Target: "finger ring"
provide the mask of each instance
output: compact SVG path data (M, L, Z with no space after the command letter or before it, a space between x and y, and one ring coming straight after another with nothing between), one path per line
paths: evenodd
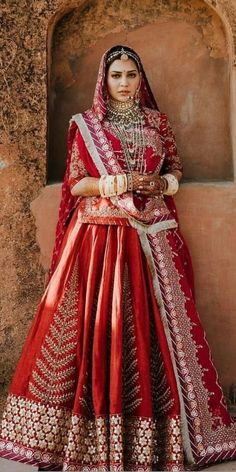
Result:
M151 181L149 185L151 186L149 187L155 187L155 182L153 181Z

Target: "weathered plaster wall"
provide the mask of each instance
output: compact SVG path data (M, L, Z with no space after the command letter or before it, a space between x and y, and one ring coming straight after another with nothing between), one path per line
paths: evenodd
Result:
M39 249L35 239L35 224L30 209L30 201L35 198L45 182L46 162L46 67L45 32L47 25L46 16L40 16L40 11L34 10L35 4L29 8L29 2L22 1L19 13L19 3L14 1L2 2L2 8L4 21L2 30L4 42L1 52L1 136L0 159L0 214L1 248L0 252L1 270L1 285L0 290L1 310L0 367L1 397L2 401L25 337L30 325L36 305L42 292L43 284L43 270L39 260Z
M0 210L0 240L1 282L0 290L1 310L1 356L0 360L1 402L3 402L9 382L38 302L43 290L44 271L50 257L48 248L42 263L39 247L36 241L36 225L30 209L30 203L36 199L46 182L47 106L47 34L51 35L56 21L73 8L89 3L77 0L64 1L52 0L48 3L46 0L30 1L3 0L1 5L3 14L3 42L1 64L1 105L0 190L1 205ZM185 184L178 198L178 204L182 218L182 226L192 249L197 279L199 303L210 340L214 345L214 353L225 386L236 378L233 363L227 372L223 364L231 360L233 352L224 338L234 326L235 301L233 295L235 281L234 266L235 244L233 240L234 229L235 185L223 184L215 188L198 184ZM44 209L41 217L44 224L37 231L44 230L43 242L48 233L46 246L52 243L58 191L54 195L54 204L50 193L50 205L56 205L48 211L48 198L43 199L48 191L53 193L53 188L46 188L39 198ZM236 48L236 6L234 0L208 1L223 14L230 35L229 23L234 33L234 52ZM124 0L117 2L109 1L109 7L116 7L116 27L119 32L124 26L129 32L131 24L129 18L121 20L120 13L124 4ZM162 0L156 3L173 10L181 3L176 0ZM215 234L220 235L222 229L225 240L225 248L220 247L221 240L220 236L215 241ZM93 18L93 22L90 26L92 35L97 18ZM185 1L186 7L191 8L194 1ZM140 3L145 5L148 11L149 1ZM213 322L217 315L217 330ZM101 6L106 0L99 0ZM235 71L232 76L235 85ZM219 267L219 254L222 272ZM42 242L43 254L45 249ZM103 33L101 24L101 38ZM94 37L95 44L98 37ZM209 289L205 289L206 282Z

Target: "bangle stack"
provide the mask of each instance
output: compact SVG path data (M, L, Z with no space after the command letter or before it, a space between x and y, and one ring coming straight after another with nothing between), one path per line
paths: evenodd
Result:
M128 183L127 182L127 178L126 174L119 174L115 176L116 178L116 195L120 195L126 192L127 190Z
M161 177L166 181L167 184L164 190L163 189L163 194L168 195L173 195L178 192L179 187L179 183L177 178L172 174L165 174Z
M99 180L99 191L102 198L107 198L120 195L126 192L132 192L133 188L137 188L137 182L136 180L140 181L140 176L129 173L129 174L106 175L102 175ZM179 187L179 183L177 178L173 174L167 173L160 177L163 183L163 187L160 192L161 194L168 195L174 195L178 191ZM154 183L151 181L150 185Z
M128 188L128 182L127 175L125 174L119 174L117 175L102 175L100 179L99 180L99 190L101 197L106 198L107 198L123 194L123 193L127 192Z

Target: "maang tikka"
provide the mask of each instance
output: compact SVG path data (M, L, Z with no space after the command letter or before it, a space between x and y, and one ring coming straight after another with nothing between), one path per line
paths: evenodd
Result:
M122 52L121 56L121 60L123 61L127 61L129 58L129 57L124 50L123 48L121 51Z

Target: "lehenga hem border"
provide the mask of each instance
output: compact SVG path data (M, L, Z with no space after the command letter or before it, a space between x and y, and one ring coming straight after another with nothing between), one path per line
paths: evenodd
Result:
M2 458L15 461L29 465L40 467L41 470L53 470L57 471L61 470L66 471L95 472L106 472L110 471L115 472L124 472L123 464L111 464L109 468L105 465L101 464L99 466L75 463L74 464L63 462L61 456L56 456L55 454L32 449L19 444L1 440L0 445L0 455ZM214 463L226 462L232 460L235 455L234 449L231 451L225 451L209 455L208 457L205 455L197 462L190 466L186 465L186 469L183 469L182 465L168 463L164 470L168 471L177 472L182 470L195 470L199 467L201 468ZM150 465L144 466L129 464L132 468L128 470L140 472L158 471L158 469L153 469Z

